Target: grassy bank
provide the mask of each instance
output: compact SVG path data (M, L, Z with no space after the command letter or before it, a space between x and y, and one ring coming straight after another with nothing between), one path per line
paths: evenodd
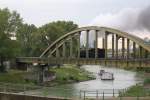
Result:
M135 97L140 96L141 97L146 96L150 96L150 91L149 90L144 88L145 87L138 85L136 85L131 87L122 95L124 96L131 97Z
M56 79L51 82L55 83L62 84L68 83L79 82L89 80L95 79L95 77L85 70L76 66L70 65L67 65L63 66L59 68L54 68L50 69L50 71L54 71L56 74Z
M32 81L26 81L24 78L25 75L29 73L28 72L16 70L10 70L6 73L0 73L0 82L6 83L10 83L21 84L32 84Z
M141 97L144 96L150 96L150 78L145 78L143 84L138 84L129 88L125 93L122 94L125 96L132 96L130 97L137 96Z
M135 68L137 67L127 67L123 68L123 69L131 71L137 72L137 75L139 78L140 76L143 81L141 84L138 84L131 87L124 93L123 92L122 96L126 96L130 97L131 95L131 97L138 96L142 96L140 97L145 96L150 96L150 71L146 71L142 69L143 70L139 69Z
M52 71L56 73L56 79L50 82L47 82L46 85L48 84L49 85L54 85L61 84L70 83L83 81L90 80L94 79L94 77L88 72L83 69L76 66L70 65L66 65L64 66L60 66L59 68L55 67L57 68L50 68L49 72L50 71ZM0 73L0 84L1 82L3 83L7 83L22 84L36 85L36 84L35 80L26 80L25 77L26 75L30 75L28 74L32 72L30 72L15 70L9 70L9 72L5 73Z

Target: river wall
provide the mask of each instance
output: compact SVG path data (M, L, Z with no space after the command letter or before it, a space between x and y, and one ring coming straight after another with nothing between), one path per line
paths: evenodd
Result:
M64 98L52 97L46 97L32 96L20 94L8 93L2 93L1 91L0 96L0 100L71 100L69 99Z

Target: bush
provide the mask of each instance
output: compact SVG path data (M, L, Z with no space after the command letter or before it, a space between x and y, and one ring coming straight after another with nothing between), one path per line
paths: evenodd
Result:
M149 84L150 84L150 78L146 78L144 81L144 85Z
M63 79L63 81L66 81L67 80L64 76Z
M50 71L52 71L56 72L56 81L62 83L66 82L64 83L71 82L76 82L88 80L93 79L94 75L93 77L88 74L90 73L84 70L85 69L80 69L75 66L62 66L64 67L50 69Z
M72 76L69 77L70 80L74 80L74 77Z
M130 97L135 96L133 97L138 96L145 96L146 95L146 91L143 87L143 86L136 85L131 87L122 95L125 96L132 96Z
M0 66L0 72L6 72L5 66Z
M17 70L10 70L6 73L0 73L0 82L8 83L12 83L23 84L31 84L34 82L31 80L25 79L24 77L27 73L28 75L28 72L24 72Z

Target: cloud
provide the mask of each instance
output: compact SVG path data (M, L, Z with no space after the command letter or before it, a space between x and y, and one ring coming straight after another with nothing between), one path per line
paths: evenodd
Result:
M150 11L149 13L150 9L150 6L147 7L143 9L133 8L127 8L120 11L116 13L103 13L99 15L95 18L94 18L90 24L91 25L96 25L109 27L118 29L124 31L132 33L135 35L136 35L142 38L147 37L149 37L150 39Z
M138 22L137 24L139 24L139 26L141 29L145 29L149 31L150 31L150 6L146 8L147 9L142 10L140 14L139 13Z

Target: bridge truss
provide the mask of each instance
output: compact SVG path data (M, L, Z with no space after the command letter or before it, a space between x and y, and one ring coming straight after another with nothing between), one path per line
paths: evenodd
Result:
M18 58L18 62L27 63L31 63L52 64L66 64L64 63L73 64L107 64L108 61L111 66L115 61L115 65L116 64L120 63L121 66L124 63L128 65L130 62L132 66L137 66L137 62L139 67L142 66L149 66L150 64L150 44L140 38L137 37L131 34L114 29L105 27L91 26L87 27L83 27L68 33L58 39L53 43L38 57L26 57Z

